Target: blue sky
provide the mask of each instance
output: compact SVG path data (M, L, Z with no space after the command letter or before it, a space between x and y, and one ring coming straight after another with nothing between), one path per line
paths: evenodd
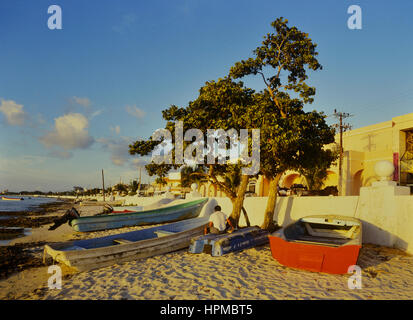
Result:
M107 185L138 178L142 158L127 155L127 144L139 138L149 137L155 130L164 126L160 112L172 104L183 106L197 97L198 90L206 81L225 76L235 62L249 57L267 32L271 32L270 23L280 16L289 19L289 23L308 33L317 45L322 71L311 73L308 83L317 88L315 102L307 108L331 114L336 109L354 114L348 121L356 128L391 119L395 116L413 112L413 61L412 20L413 2L404 0L396 1L286 1L208 0L139 1L79 0L34 1L2 0L0 6L0 189L57 191L70 190L75 184L87 187L101 186L100 170L104 168ZM350 30L347 26L347 7L357 3L362 9L362 30ZM52 3L62 7L62 30L49 30L47 9ZM264 88L259 78L245 78L245 84L257 90Z

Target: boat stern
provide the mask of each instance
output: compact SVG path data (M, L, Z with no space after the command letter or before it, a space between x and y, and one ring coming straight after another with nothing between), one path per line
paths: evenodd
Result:
M331 247L319 245L314 245L290 242L271 234L269 237L271 251L273 258L277 260L280 264L291 267L316 272L322 272L334 274L344 274L348 273L348 268L353 265L356 265L358 258L361 245L346 245L338 247Z

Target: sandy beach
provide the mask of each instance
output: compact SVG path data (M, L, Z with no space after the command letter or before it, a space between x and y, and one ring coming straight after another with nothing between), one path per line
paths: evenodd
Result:
M62 289L49 289L47 285L49 276L48 271L49 260L47 265L41 264L44 243L77 239L91 238L145 228L135 227L89 233L76 233L66 224L53 231L47 231L49 224L33 229L31 235L13 240L10 247L18 247L33 258L23 262L19 270L0 279L0 299L5 300L25 299L68 300L132 299L137 300L163 300L192 299L196 300L215 299L232 300L317 299L413 299L413 257L399 250L375 245L364 244L357 264L362 268L362 289L349 289L348 284L349 275L335 275L297 270L280 265L271 255L269 245L262 246L218 257L213 257L205 253L194 255L185 250L80 273L75 273L63 267ZM99 206L91 206L83 207L76 205L82 216L96 214L103 209Z

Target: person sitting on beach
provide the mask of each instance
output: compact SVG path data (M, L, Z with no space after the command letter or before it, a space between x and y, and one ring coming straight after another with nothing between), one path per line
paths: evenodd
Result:
M229 232L233 232L234 228L231 223L230 219L227 219L226 214L221 211L221 207L218 205L214 208L215 212L210 216L208 226L206 226L204 232L205 234L209 233L216 234L222 234L226 232L228 225L230 229Z

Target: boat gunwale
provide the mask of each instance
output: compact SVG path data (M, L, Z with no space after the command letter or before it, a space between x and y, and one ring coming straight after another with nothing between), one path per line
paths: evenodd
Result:
M337 215L311 215L302 217L293 222L279 230L269 235L269 237L277 237L281 239L290 244L296 245L313 246L328 247L337 249L346 246L362 246L362 222L359 218ZM300 241L297 236L296 238L286 236L285 230L290 227L297 224L312 223L320 223L318 222L306 221L306 219L312 219L310 218L323 219L341 220L346 221L355 222L357 227L357 231L353 233L352 238L342 239L345 240L342 244L338 244L330 245L326 235L326 243L324 244L321 242L306 240ZM325 223L326 225L337 226L354 226L354 224L343 224Z
M98 219L118 217L126 217L126 218L131 216L133 217L138 215L149 214L154 213L162 211L164 215L166 210L167 211L173 211L176 209L181 208L189 208L197 206L201 204L202 204L208 200L208 198L203 198L197 200L191 201L184 203L177 204L170 206L147 210L145 211L135 211L124 213L109 214L105 215L95 216L85 216L72 220L73 221L79 220L94 219Z

